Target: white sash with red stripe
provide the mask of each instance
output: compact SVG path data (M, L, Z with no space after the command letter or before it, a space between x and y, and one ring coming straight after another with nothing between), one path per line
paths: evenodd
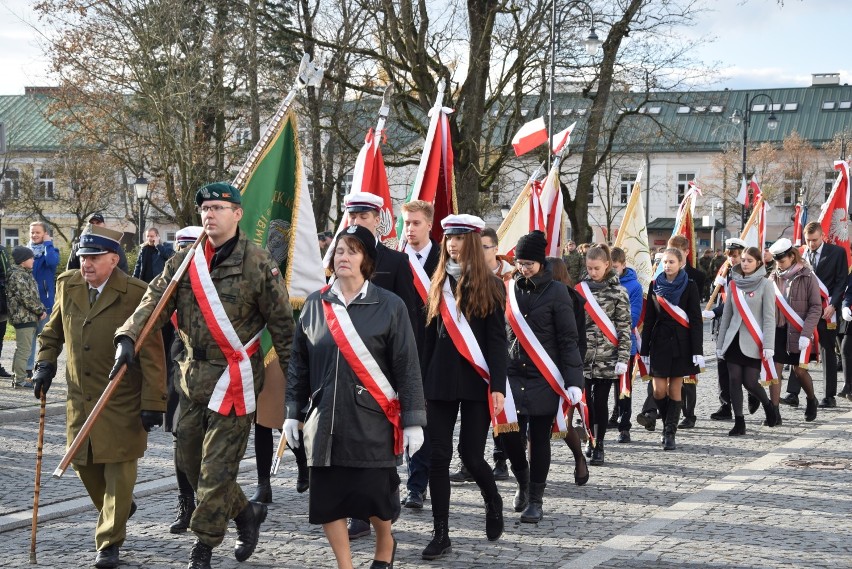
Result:
M617 346L619 342L614 324L596 300L587 282L583 281L575 287L578 293L586 300L585 307L586 311L601 330L603 334L612 344Z
M227 367L217 381L207 408L226 416L233 410L238 417L252 413L256 410L256 401L254 389L254 377L250 357L259 350L262 330L257 332L249 341L243 344L230 321L212 281L206 259L203 254L195 254L189 268L191 286L206 324L214 341L222 352L227 362Z
M762 358L764 348L763 341L763 333L761 327L746 301L745 294L736 285L734 281L731 281L730 288L734 305L737 309L750 335L757 346L758 352L761 353L761 378L765 381L777 380L777 375L773 358Z
M507 295L506 317L513 331L527 354L533 361L536 367L556 394L560 396L561 400L555 411L555 426L559 433L563 433L567 431L566 417L563 409L567 410L568 395L564 383L564 379L555 363L545 350L532 330L521 312L518 304L514 282L510 281L506 283Z
M482 378L488 386L488 402L490 410L491 403L490 374L487 363L468 321L458 308L450 286L449 278L446 278L442 290L442 300L440 307L443 322L457 350L470 364ZM504 407L500 414L495 416L492 408L492 426L497 434L511 430L517 430L517 413L508 380L507 379Z
M677 305L673 304L661 296L657 296L657 299L660 305L674 320L685 328L689 328L689 318L685 311Z
M823 301L822 304L823 310L829 305L830 301L830 295L828 290L826 286L816 275L814 272L814 277L815 277L819 286L820 292L821 297ZM837 316L836 311L830 319L825 319L827 323L827 327L830 329L836 328L837 324Z
M789 324L801 335L804 325L804 321L791 307L783 295L775 281L774 288L776 300L776 304ZM809 355L812 346L816 344L816 340L818 340L818 335L816 329L814 329L814 340L809 340L809 344L805 349L800 351L800 366L803 367L807 365L809 361ZM816 348L817 360L819 351Z
M323 299L322 304L328 328L341 354L358 379L382 409L386 417L393 427L394 439L394 453L399 456L403 451L403 430L401 420L401 411L398 396L377 362L364 343L345 307L339 304L329 302ZM325 293L331 287L327 285L321 292Z
M428 304L428 293L431 283L430 279L423 266L410 245L406 245L404 250L408 257L414 279L414 286L424 304Z

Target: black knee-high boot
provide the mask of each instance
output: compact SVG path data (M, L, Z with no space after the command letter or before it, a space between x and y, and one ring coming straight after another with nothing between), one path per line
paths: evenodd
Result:
M663 443L663 450L675 450L676 446L675 441L675 437L678 426L678 420L681 412L682 402L678 401L669 400L666 411L665 425Z
M307 464L306 453L304 445L304 440L302 431L299 431L300 445L295 448L288 444L288 448L290 448L293 453L296 460L298 472L297 476L296 489L298 493L303 493L309 489L309 472Z
M654 398L654 402L656 406L659 419L665 424L666 419L667 415L667 410L669 401L668 397L664 397L660 399ZM661 444L665 438L665 433L661 437Z

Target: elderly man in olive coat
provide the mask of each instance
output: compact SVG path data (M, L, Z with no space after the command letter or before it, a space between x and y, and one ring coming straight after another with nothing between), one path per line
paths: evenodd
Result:
M91 232L82 234L78 253L81 263L79 270L65 272L58 277L55 307L41 335L36 368L33 379L36 398L47 391L56 372L56 361L64 345L68 351L65 375L67 384L67 440L70 445L108 384L114 357L113 336L116 330L135 310L146 290L146 284L117 269L120 232L93 226ZM137 462L147 449L147 432L161 423L167 400L164 353L161 334L151 334L143 345L137 361L132 364L94 425L88 440L71 462L99 513L95 534L97 555L94 567L110 568L119 566L119 549L126 538L126 523L132 508L132 494L137 474Z

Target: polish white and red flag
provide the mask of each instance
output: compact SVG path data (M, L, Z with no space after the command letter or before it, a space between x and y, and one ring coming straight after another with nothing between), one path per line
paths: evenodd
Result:
M569 126L569 127L553 136L551 140L551 150L553 154L559 154L563 147L570 143L570 137L576 125L576 121Z
M849 164L845 161L836 161L834 167L839 174L828 198L821 208L819 219L826 242L841 246L845 249L848 264L852 262L852 251L850 251L849 222L850 190L850 179Z
M523 125L513 138L512 143L516 156L520 156L548 141L548 132L543 117L540 117Z

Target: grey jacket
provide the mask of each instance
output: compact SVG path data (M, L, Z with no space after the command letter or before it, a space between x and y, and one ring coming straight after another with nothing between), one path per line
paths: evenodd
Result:
M379 405L362 384L340 352L328 328L322 304L323 299L340 306L341 301L334 293L317 291L308 296L296 328L288 370L286 401L287 416L304 422L304 441L309 466L341 466L363 468L393 467L401 464L401 455L394 455L392 426ZM347 311L362 340L397 393L400 402L402 426L426 426L425 404L417 350L407 308L401 299L388 291L370 283L364 297L353 299L347 307Z
M743 287L746 302L757 322L763 334L763 345L764 349L774 350L776 319L775 299L773 283L765 278L765 269L761 266L752 277L759 279L757 287L750 291ZM726 352L739 331L739 348L745 356L756 359L761 359L762 355L746 327L730 293L725 302L717 340L717 351ZM738 286L746 279L737 267L733 269L733 282Z

